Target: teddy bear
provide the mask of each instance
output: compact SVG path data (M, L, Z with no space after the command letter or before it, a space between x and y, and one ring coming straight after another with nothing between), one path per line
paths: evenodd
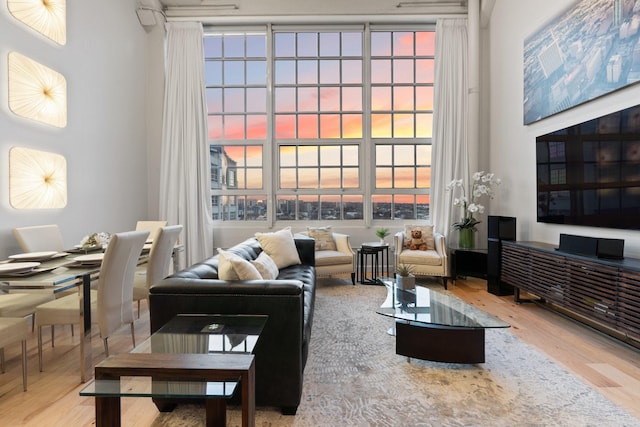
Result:
M426 251L428 249L426 240L422 236L422 230L416 229L411 230L411 237L409 240L409 246L408 244L410 250L419 250Z

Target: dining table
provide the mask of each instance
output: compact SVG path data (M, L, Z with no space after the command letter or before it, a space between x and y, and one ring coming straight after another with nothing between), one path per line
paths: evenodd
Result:
M100 269L100 262L87 263L75 260L86 253L78 251L74 253L64 252L45 260L40 261L40 265L27 272L12 274L7 274L0 276L0 292L51 292L55 294L77 288L79 297L80 322L81 381L84 383L93 377L91 338L92 330L90 298L91 282L97 279Z

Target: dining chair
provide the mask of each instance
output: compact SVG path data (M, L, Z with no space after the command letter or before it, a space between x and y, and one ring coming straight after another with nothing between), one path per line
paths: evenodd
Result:
M56 251L61 252L65 250L63 238L58 225L52 224L48 225L21 227L14 228L13 231L15 237L24 252Z
M22 350L22 355L21 359L22 367L22 373L23 391L27 391L27 350L26 341L29 335L29 329L27 319L23 317L4 317L0 319L0 367L3 374L5 371L5 367L4 348L9 345L19 341L21 342Z
M159 220L155 221L150 221L142 220L137 222L136 227L136 231L140 231L145 230L149 231L149 236L148 241L153 241L156 237L159 232L160 228L167 226L167 221L163 221Z
M133 281L136 267L144 244L149 234L149 231L131 231L113 234L105 252L99 273L97 290L91 290L91 320L99 325L100 335L103 341L106 356L109 357L108 338L126 324L130 324L133 345L135 348L135 341L133 307ZM39 368L42 372L42 326L49 325L79 324L80 320L80 303L78 294L74 294L37 306L36 311L36 320L38 328L38 346ZM55 345L52 332L52 347Z
M137 302L137 311L138 319L140 316L140 300L148 299L149 289L150 286L168 276L174 247L183 228L182 224L160 228L158 233L151 246L148 261L146 265L146 270L140 271L138 270L133 283L133 301Z

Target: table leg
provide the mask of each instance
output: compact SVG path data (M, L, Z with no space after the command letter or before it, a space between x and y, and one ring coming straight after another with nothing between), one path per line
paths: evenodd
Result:
M92 358L91 335L91 299L90 295L91 287L91 277L89 273L82 276L82 283L79 290L80 300L80 329L81 377L81 382L84 383L93 377L92 370Z
M121 427L121 403L119 397L95 397L96 427Z
M255 427L255 363L252 361L250 368L242 374L241 382L242 392L242 427Z
M206 399L205 405L206 415L206 427L222 427L226 426L226 399Z

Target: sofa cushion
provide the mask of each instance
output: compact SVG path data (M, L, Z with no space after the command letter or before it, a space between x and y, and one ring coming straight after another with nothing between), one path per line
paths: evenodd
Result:
M336 251L336 246L335 242L333 238L333 234L331 226L327 226L323 227L307 227L307 232L309 237L315 239L315 248L316 252L321 251Z
M435 250L420 251L422 250L411 250L405 249L400 253L399 258L399 262L403 264L415 264L430 265L437 266L442 264L442 259Z
M316 252L316 266L321 266L343 264L351 264L353 261L353 257L349 254L333 250L331 251L325 250Z
M255 236L259 242L262 248L274 261L279 269L282 269L292 265L302 264L301 263L291 230L291 227L287 227L276 232L266 233L256 232Z
M256 268L264 280L272 280L276 279L279 273L279 269L271 257L264 251L260 253L257 259L250 261Z
M253 264L237 255L218 248L219 260L218 277L223 280L261 280L262 276Z

